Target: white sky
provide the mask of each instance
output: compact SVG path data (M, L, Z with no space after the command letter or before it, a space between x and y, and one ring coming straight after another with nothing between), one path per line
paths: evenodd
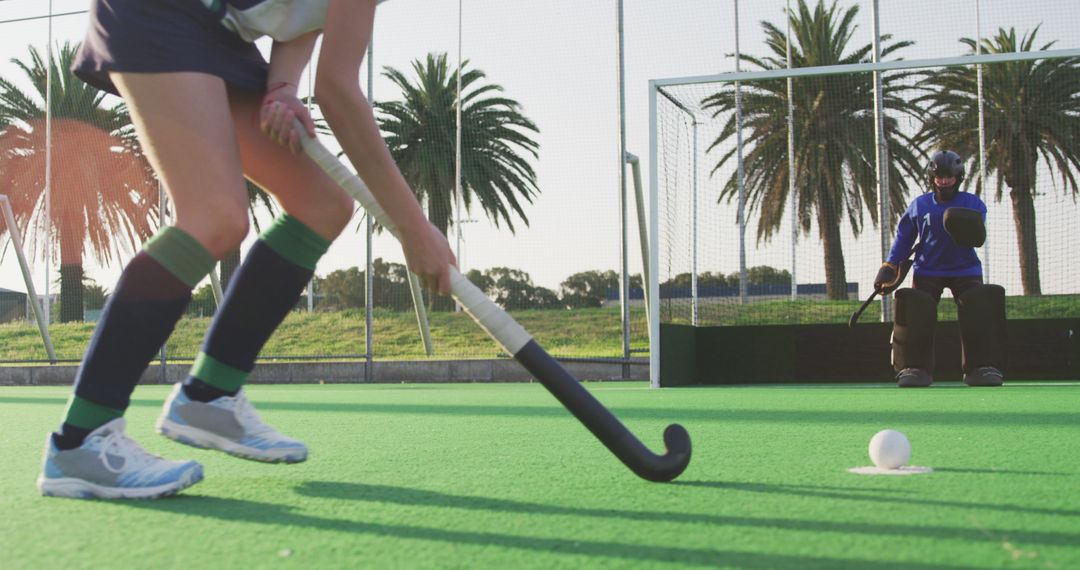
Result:
M525 114L540 126L541 158L535 163L542 195L527 210L532 224L514 236L495 228L479 211L465 227L462 268L515 267L529 272L536 283L554 289L571 273L593 269L617 269L619 257L616 14L614 0L464 0L463 55L522 104ZM648 185L648 79L708 74L734 70L734 8L731 0L625 0L627 150L642 158L644 180ZM456 61L458 0L393 0L379 8L375 37L375 69L391 66L411 72L410 61L431 52L449 52L451 61ZM955 38L975 35L976 23L972 0L911 0L882 3L881 31L917 42L902 57L912 59L961 55L964 49ZM983 0L981 18L984 35L1002 26L1016 26L1020 32L1042 22L1041 39L1059 41L1058 48L1080 47L1073 0L1038 0L1022 3L999 0ZM1075 223L1080 210L1044 177L1045 196L1039 198L1039 225L1044 292L1069 291L1063 252L1055 252L1050 245L1070 237L1052 235ZM1020 293L1008 201L990 205L992 279ZM0 24L0 76L14 79L20 75L8 60L25 57L29 43L44 49L50 30L46 20ZM781 26L785 0L743 0L740 7L740 47L745 54L765 55L759 22L766 19ZM869 230L860 241L846 236L847 280L860 282L860 291L867 292L880 260L876 230ZM713 250L703 252L702 270L730 272L738 269L731 209L709 221L716 229ZM352 232L353 223L320 264L318 274L363 264L363 236ZM821 246L813 236L799 239L798 282L822 283ZM54 18L51 31L54 42L80 41L86 26L85 14ZM0 0L0 20L44 14L50 4L41 0ZM750 265L790 266L790 245L786 240L751 254ZM0 261L0 287L25 291L13 254ZM870 1L864 1L853 46L870 42L872 26ZM121 267L92 267L92 259L86 269L99 283L111 289ZM389 238L376 238L375 256L401 261L400 248ZM52 0L54 14L86 10L87 0ZM635 226L630 233L631 272L640 272L641 263ZM380 78L375 83L374 99L397 98L393 86ZM44 290L44 262L34 261L36 288ZM750 230L747 242L752 251L754 240Z

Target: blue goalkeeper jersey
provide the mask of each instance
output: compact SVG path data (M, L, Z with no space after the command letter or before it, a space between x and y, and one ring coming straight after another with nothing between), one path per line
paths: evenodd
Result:
M891 263L898 264L909 257L914 246L915 257L912 271L917 275L952 277L982 275L982 266L974 248L957 245L945 231L943 220L945 210L951 207L961 207L973 209L981 213L985 224L986 206L977 195L960 191L947 203L938 203L933 192L924 193L913 201L898 222L895 239L887 261ZM916 237L919 243L916 247Z

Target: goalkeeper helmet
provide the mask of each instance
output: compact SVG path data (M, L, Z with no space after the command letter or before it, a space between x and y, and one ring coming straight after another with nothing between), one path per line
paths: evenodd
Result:
M965 169L963 160L956 152L949 150L942 150L933 154L928 165L928 177L931 190L936 194L940 201L947 201L952 199L958 190L960 184L965 178Z

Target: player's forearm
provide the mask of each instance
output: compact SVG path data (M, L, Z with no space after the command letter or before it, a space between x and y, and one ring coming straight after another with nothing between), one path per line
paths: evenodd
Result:
M316 86L316 96L324 116L335 134L340 145L385 212L400 230L406 232L427 223L419 204L397 167L384 141L377 125L371 105L361 91L357 83L331 79L325 81L320 79Z
M300 76L310 60L319 32L315 31L286 42L275 42L272 47L268 73L267 88L273 88L282 84L288 84L297 88Z
M906 215L900 219L897 225L896 236L886 262L894 264L898 264L909 257L915 240L915 228Z

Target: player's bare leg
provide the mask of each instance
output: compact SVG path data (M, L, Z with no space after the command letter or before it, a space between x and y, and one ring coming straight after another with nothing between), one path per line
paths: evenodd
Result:
M255 115L260 111L258 95L233 92L230 97L231 118L245 175L275 197L286 212L262 233L236 274L214 319L190 377L170 394L157 426L160 433L181 443L224 451L232 455L258 461L296 463L308 457L307 447L300 441L284 435L261 420L241 387L253 370L258 352L295 304L298 297L311 278L317 261L351 218L354 206L350 197L307 157L271 140L259 130Z
M220 78L200 73L178 73L156 74L126 73L112 76L128 103L142 145L159 177L163 180L173 204L176 227L191 235L217 259L221 259L238 246L249 231L247 191L244 183L239 149L234 131L225 83Z
M106 306L77 377L75 392L60 432L49 436L38 486L45 495L111 498L151 498L172 494L202 479L202 467L193 461L175 462L148 453L126 435L124 414L136 383L154 354L166 340L190 300L192 288L203 279L222 255L237 245L247 231L246 195L240 174L239 155L231 127L224 82L212 76L193 73L170 74L113 74L113 78L128 104L142 147L172 196L177 218L176 225L163 228L128 264Z

